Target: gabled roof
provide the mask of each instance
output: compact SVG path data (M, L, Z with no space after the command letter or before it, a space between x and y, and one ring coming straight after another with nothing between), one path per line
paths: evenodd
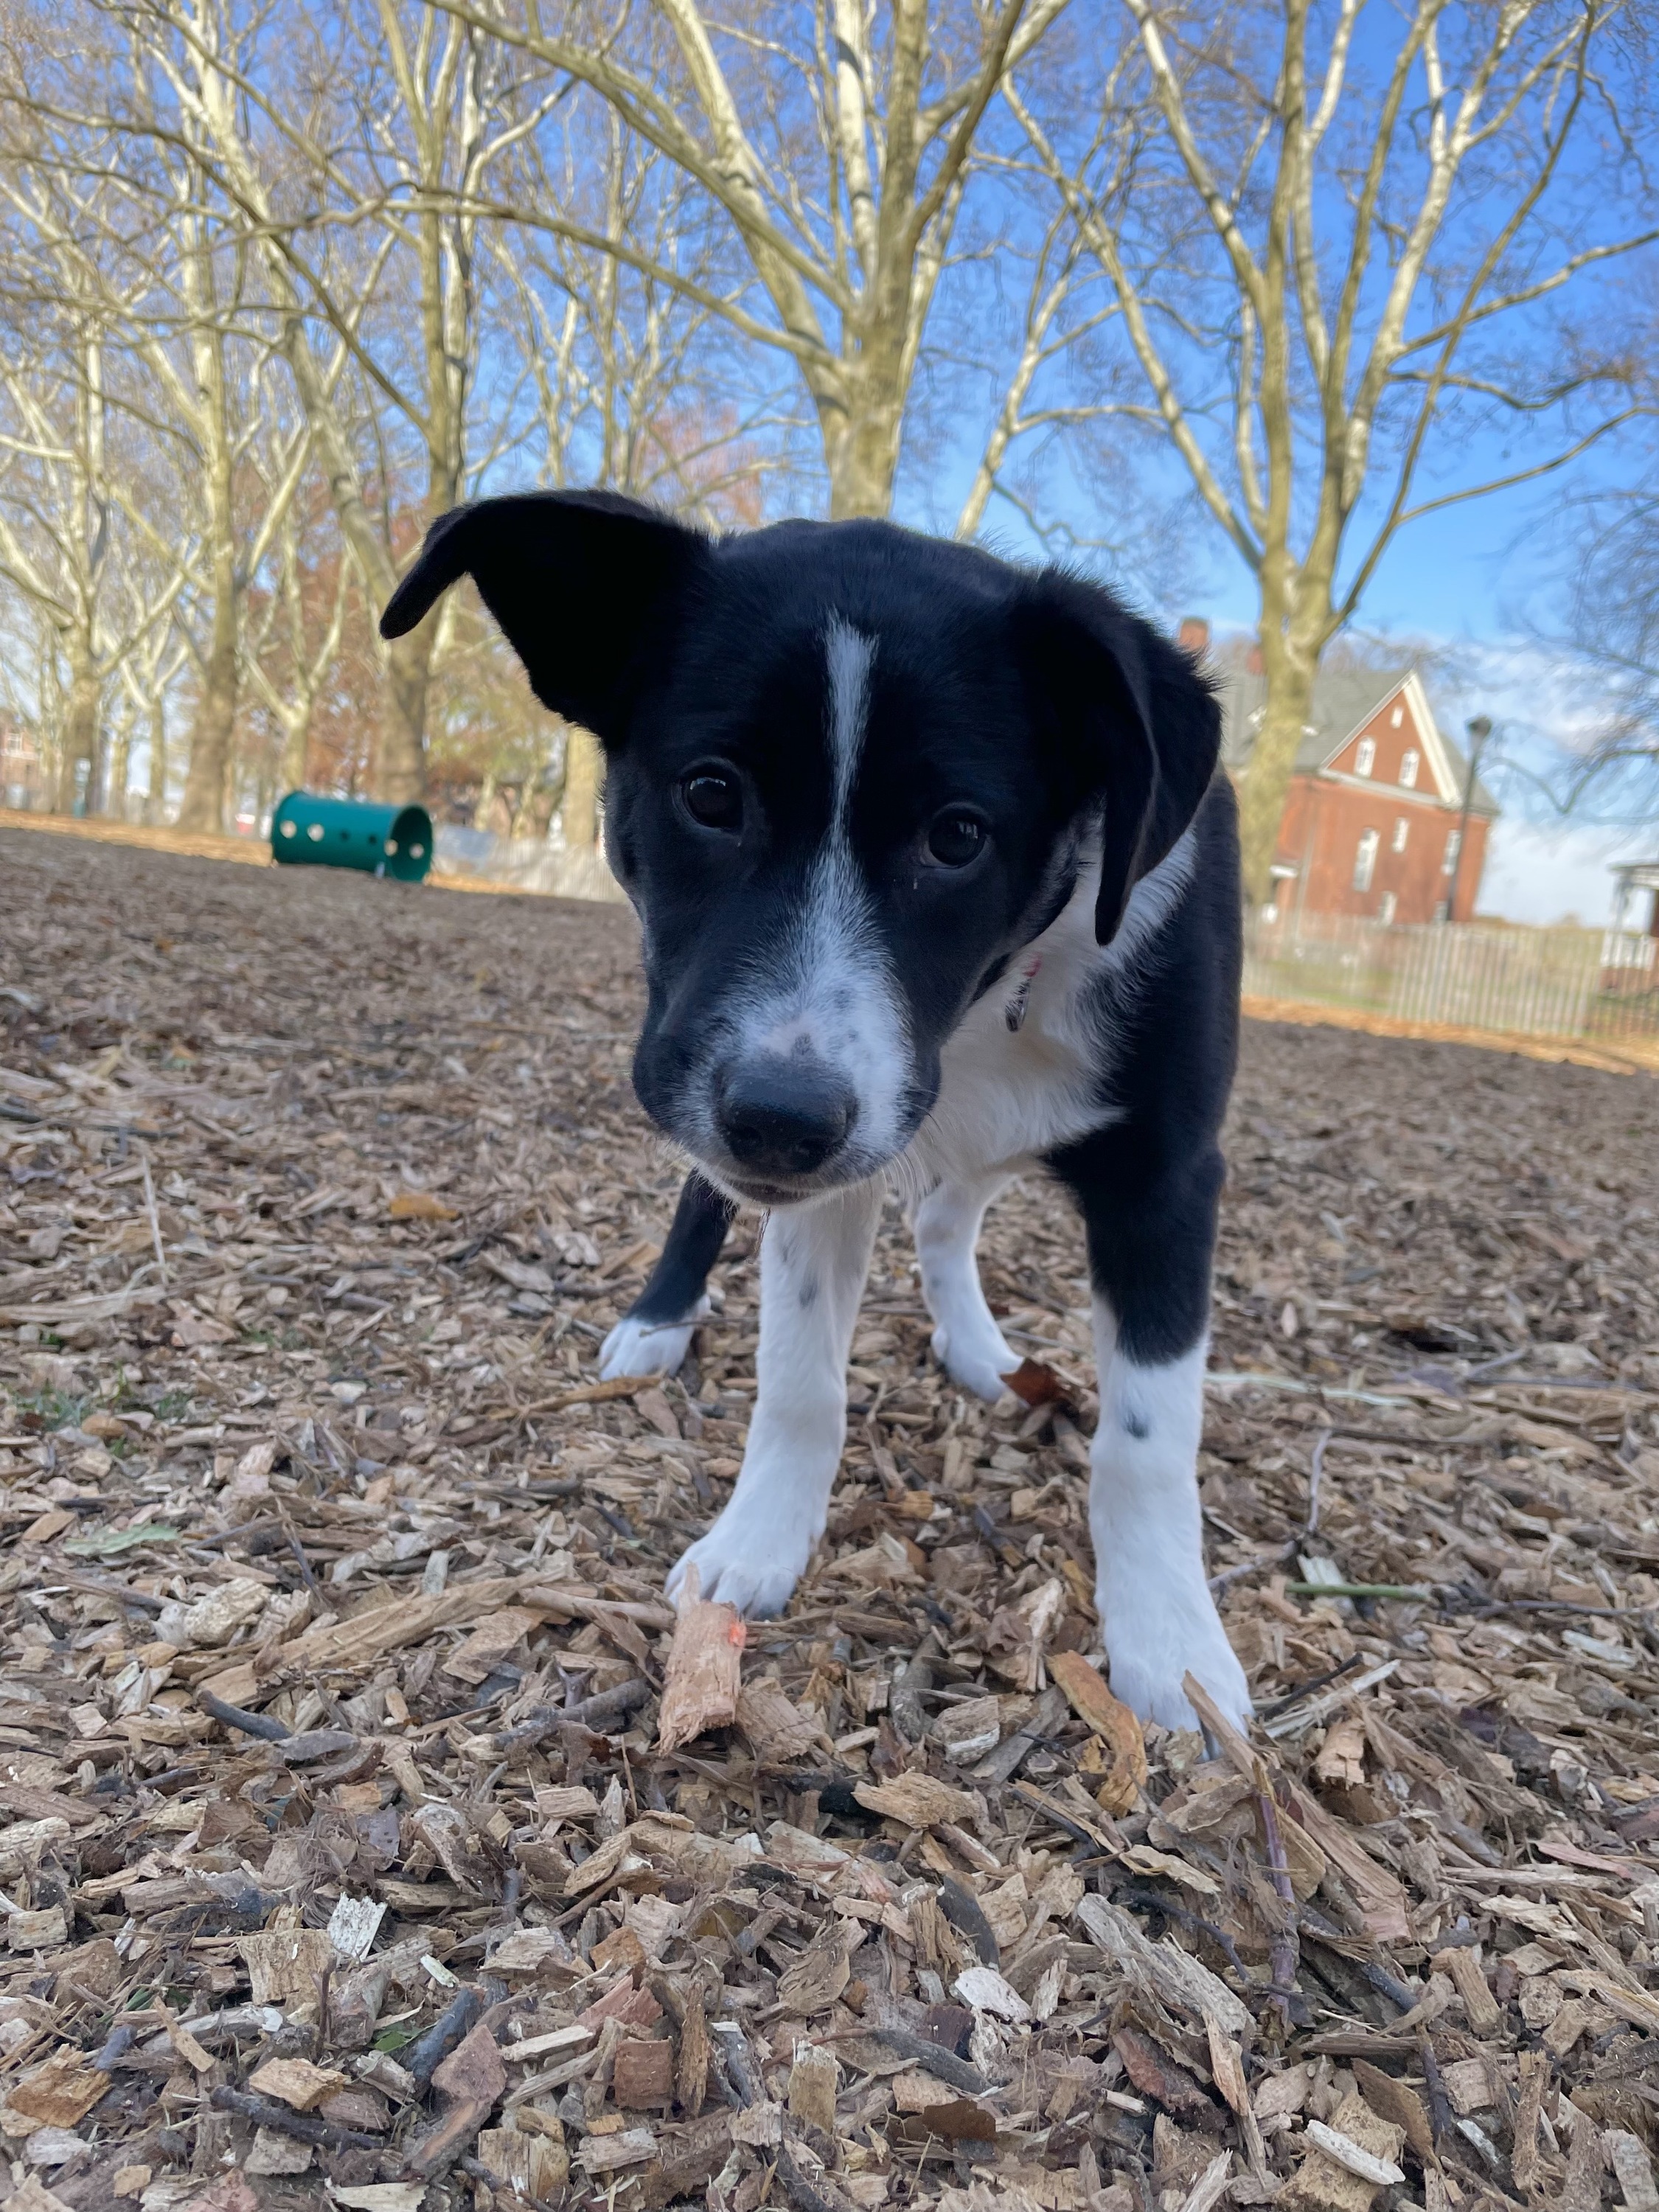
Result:
M1425 747L1440 754L1453 797L1459 804L1468 767L1465 755L1440 727L1417 669L1408 666L1388 672L1322 668L1315 682L1310 727L1305 731L1295 763L1296 773L1316 774L1327 765L1366 722L1398 692L1405 690ZM1218 689L1223 715L1223 761L1237 772L1248 763L1266 693L1265 677L1247 668L1227 671ZM1494 817L1502 811L1490 790L1477 778L1472 811Z

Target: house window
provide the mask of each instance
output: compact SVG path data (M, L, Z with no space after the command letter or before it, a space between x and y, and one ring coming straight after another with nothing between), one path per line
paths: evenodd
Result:
M1409 832L1409 821L1404 817L1396 818L1391 848L1394 854L1398 854L1406 852Z
M1397 908L1397 895L1390 890L1383 896L1379 907L1379 920L1385 925L1391 925L1395 921Z
M1374 829L1366 829L1358 840L1352 885L1357 891L1364 892L1370 889L1380 843L1380 833Z
M1399 781L1402 787L1411 789L1416 787L1420 763L1420 755L1415 748L1407 748L1402 755L1399 774Z
M1372 774L1376 755L1375 740L1368 737L1360 739L1356 749L1355 762L1355 772L1358 775L1368 777Z
M1396 729L1402 726L1403 716L1403 707L1396 704L1392 712L1390 720L1391 726Z
M1442 873L1449 876L1454 873L1458 862L1461 843L1461 830L1453 829L1448 835L1443 862Z

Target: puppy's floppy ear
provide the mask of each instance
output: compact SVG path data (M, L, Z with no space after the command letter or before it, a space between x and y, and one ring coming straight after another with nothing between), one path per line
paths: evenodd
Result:
M1188 657L1097 585L1052 568L1031 579L1014 611L1016 645L1039 734L1070 805L1103 803L1102 872L1096 911L1096 939L1104 945L1115 934L1134 884L1166 857L1190 823L1212 777L1220 752L1220 714L1215 698Z
M708 540L650 507L607 492L542 492L489 499L458 508L436 521L380 618L380 634L390 640L413 629L449 586L467 573L520 657L539 700L611 744L622 736L629 704L665 639L682 596L708 554Z

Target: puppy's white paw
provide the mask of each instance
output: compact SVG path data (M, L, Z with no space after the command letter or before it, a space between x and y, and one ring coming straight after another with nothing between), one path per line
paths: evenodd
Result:
M1003 1376L1018 1368L1020 1361L994 1327L980 1332L966 1328L951 1328L942 1322L934 1331L931 1340L933 1353L957 1383L988 1401L995 1403L1006 1388Z
M770 1616L782 1612L810 1559L817 1534L809 1522L763 1498L752 1504L732 1501L705 1536L688 1548L670 1572L666 1586L670 1598L678 1601L689 1566L696 1565L702 1599L733 1604L746 1617Z
M1170 1729L1193 1729L1200 1724L1182 1684L1188 1672L1207 1691L1224 1715L1242 1730L1247 1729L1253 1707L1244 1672L1230 1644L1207 1589L1152 1585L1103 1574L1096 1591L1114 1693L1144 1721L1155 1721Z
M626 1316L616 1324L603 1342L599 1370L602 1380L672 1375L678 1370L687 1353L700 1313L686 1322L672 1324L654 1323Z

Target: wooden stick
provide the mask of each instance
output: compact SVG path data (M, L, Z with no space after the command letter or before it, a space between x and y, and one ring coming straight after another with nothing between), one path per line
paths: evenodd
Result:
M665 1670L659 1720L659 1747L665 1751L677 1750L711 1728L732 1724L736 1717L745 1628L741 1616L732 1605L702 1601L699 1596L700 1581L696 1567L688 1568L686 1587Z

